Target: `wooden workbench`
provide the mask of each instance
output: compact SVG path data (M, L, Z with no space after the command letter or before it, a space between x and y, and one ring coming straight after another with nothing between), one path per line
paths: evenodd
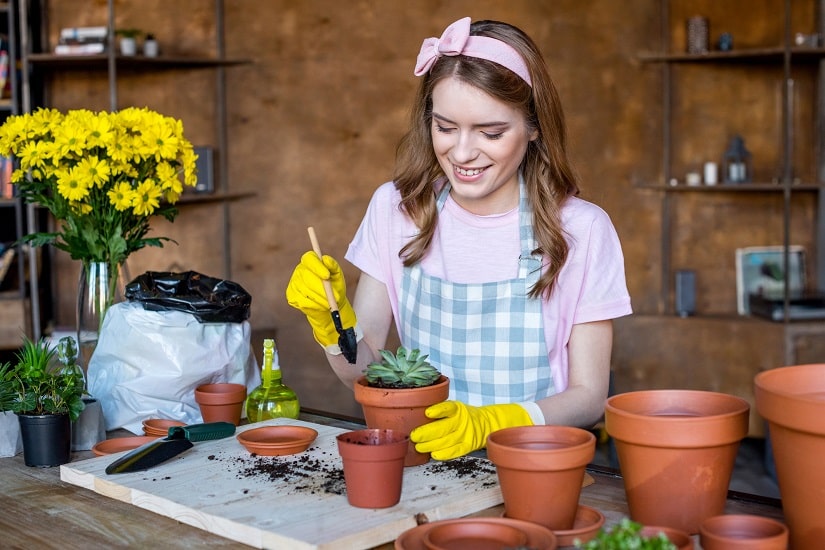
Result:
M144 547L182 548L205 547L243 548L246 546L146 510L61 481L59 468L32 468L24 465L22 455L11 458L0 458L0 520L1 546L15 548L51 548ZM628 515L621 477L611 470L593 466L587 470L596 481L582 490L580 502L598 509L605 515L608 526ZM783 514L778 500L730 492L726 511L730 513L752 513L781 519ZM345 428L357 428L362 426L349 421L306 413L301 418L308 421ZM501 515L502 507L497 505L476 515L493 516ZM93 457L91 451L73 454L73 461ZM392 542L381 546L381 550L392 549Z

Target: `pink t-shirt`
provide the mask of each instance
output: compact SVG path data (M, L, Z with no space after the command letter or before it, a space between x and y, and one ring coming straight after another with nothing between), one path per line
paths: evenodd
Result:
M625 280L623 256L617 234L607 214L599 206L571 196L562 208L562 221L570 249L567 261L561 272L551 298L542 303L545 338L556 391L563 391L568 385L568 364L567 343L574 324L610 319L630 314L632 310ZM520 251L518 208L500 215L478 216L468 212L448 197L440 216L434 240L421 265L426 274L457 283L482 283L511 279L517 276ZM415 224L399 210L400 195L391 181L378 188L372 197L365 216L345 256L353 265L387 286L394 318L398 324L398 295L401 290L403 267L398 251L418 232Z

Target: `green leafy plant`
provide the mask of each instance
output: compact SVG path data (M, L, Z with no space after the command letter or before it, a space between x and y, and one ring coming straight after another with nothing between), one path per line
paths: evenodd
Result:
M0 365L0 404L3 410L9 410L18 414L42 415L47 414L68 414L72 420L76 420L84 408L83 397L84 385L82 372L75 367L56 364L55 358L56 350L50 347L47 341L43 339L34 342L25 336L22 348L16 354L17 364L7 363Z
M135 28L124 28L120 29L116 29L115 32L116 35L128 38L136 38L143 35L143 31L139 29Z
M428 355L421 355L420 349L407 350L404 346L400 346L394 354L387 350L379 350L382 360L370 363L365 371L366 380L370 386L388 388L408 388L423 387L432 385L440 378L440 372L427 361Z
M642 525L627 518L623 518L620 522L614 525L608 530L602 529L592 540L582 544L579 540L574 541L575 547L587 550L677 550L676 546L662 533L652 537L647 537L641 534Z

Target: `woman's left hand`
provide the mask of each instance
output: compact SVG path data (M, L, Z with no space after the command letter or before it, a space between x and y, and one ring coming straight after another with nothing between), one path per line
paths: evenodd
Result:
M518 404L500 404L478 407L467 405L457 401L447 401L430 406L425 412L426 416L436 420L413 429L410 437L419 453L430 453L435 460L448 460L462 456L486 446L487 437L494 431L508 427L532 425L533 423L526 409Z

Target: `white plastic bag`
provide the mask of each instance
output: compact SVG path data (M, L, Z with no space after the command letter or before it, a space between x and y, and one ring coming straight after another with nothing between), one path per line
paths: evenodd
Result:
M170 418L190 424L202 422L200 411L194 399L194 388L205 383L230 382L246 384L249 392L260 384L260 375L255 356L250 349L251 328L247 320L241 323L201 323L190 313L179 311L148 311L136 302L123 302L114 305L107 311L98 343L88 368L89 393L101 402L107 430L124 428L136 434L142 434L142 420L154 417Z

